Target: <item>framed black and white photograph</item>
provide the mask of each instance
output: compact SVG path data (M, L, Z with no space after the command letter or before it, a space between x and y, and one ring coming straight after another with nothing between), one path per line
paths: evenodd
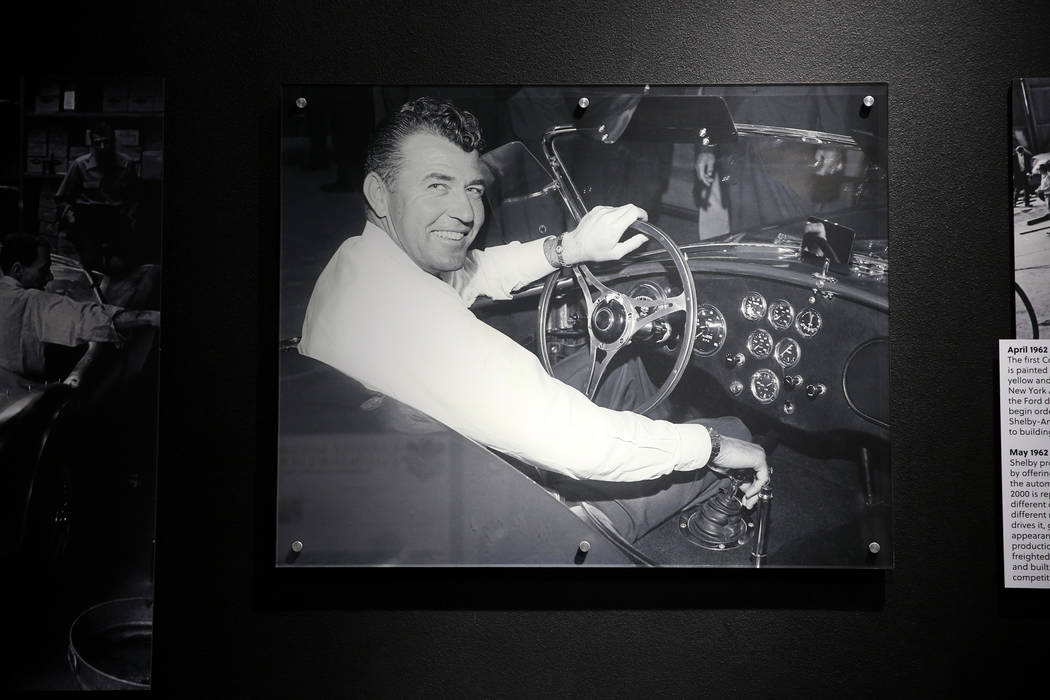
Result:
M1050 322L1050 245L1046 244L1050 231L1050 78L1024 78L1013 80L1011 87L1011 153L1013 234L1015 338L1039 339Z
M770 84L766 85L442 86L285 85L282 96L280 202L278 436L273 564L278 568L494 566L892 568L893 560L889 395L888 91L886 84Z
M7 75L0 84L0 451L7 578L16 601L9 615L11 686L20 690L82 690L147 689L151 686L156 481L159 404L158 385L164 137L164 87L163 80L75 76L71 74L46 77Z

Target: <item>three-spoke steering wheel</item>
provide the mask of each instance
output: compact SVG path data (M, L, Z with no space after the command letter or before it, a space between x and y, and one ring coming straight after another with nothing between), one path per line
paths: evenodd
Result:
M635 412L647 413L667 398L678 384L690 360L697 327L697 296L694 281L685 256L669 236L648 222L636 221L630 227L657 241L667 253L676 270L682 291L675 296L662 298L634 297L616 290L599 280L584 263L572 266L572 274L581 291L586 310L586 324L589 341L590 367L585 393L594 401L599 386L614 357L635 340L651 333L654 323L678 312L684 312L675 364L663 384ZM563 273L559 270L548 277L541 294L538 313L538 339L541 362L548 373L553 375L548 342L548 319L555 291Z

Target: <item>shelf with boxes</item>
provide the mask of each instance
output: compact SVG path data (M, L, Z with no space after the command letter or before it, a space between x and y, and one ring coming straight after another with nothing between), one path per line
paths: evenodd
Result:
M163 145L160 124L155 128L140 122L141 117L125 115L110 115L104 120L90 121L91 117L83 117L88 123L71 125L65 122L49 123L40 119L29 119L27 114L26 125L26 176L49 176L60 177L66 174L70 165L90 152L90 131L95 128L103 121L113 128L116 150L121 157L138 164L139 176L145 180L160 180L163 166Z
M75 81L45 80L26 84L24 123L26 143L25 175L30 176L60 176L67 172L69 164L89 151L91 129L105 123L114 129L118 154L140 165L140 177L146 180L160 180L163 155L163 87L160 80L133 80L96 79Z
M22 97L21 80L18 76L0 76L0 236L18 230L19 222L22 184L21 175L22 167L20 154L21 148Z
M163 168L163 82L159 79L134 79L94 78L90 79L27 79L23 82L22 111L23 156L21 177L22 197L22 228L46 236L60 248L64 242L60 240L59 209L55 203L55 194L75 161L90 154L91 133L105 126L113 130L115 150L120 158L133 163L142 184L143 212L159 211Z
M127 113L136 115L162 114L164 110L163 84L160 79L85 79L76 81L42 80L27 84L26 109L33 114L81 114L90 116Z

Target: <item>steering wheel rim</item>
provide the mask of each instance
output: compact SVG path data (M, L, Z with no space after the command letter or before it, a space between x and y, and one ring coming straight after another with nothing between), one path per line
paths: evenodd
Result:
M1039 327L1036 313L1032 304L1020 285L1015 281L1014 286L1016 295L1019 296L1026 310L1032 329L1032 339L1039 340Z
M585 264L572 265L573 277L584 297L591 364L587 386L584 391L593 402L612 357L632 343L634 334L653 322L681 311L685 312L682 333L674 365L667 378L654 394L640 407L633 410L645 415L667 398L679 383L690 360L696 336L698 303L696 289L685 255L667 234L645 221L636 221L629 227L658 242L671 259L681 283L682 292L676 296L655 301L632 297L612 289L596 278ZM554 375L549 352L547 322L555 289L562 276L562 270L557 270L546 279L539 301L537 338L541 363L548 374ZM593 287L599 293L593 297L588 287ZM604 357L599 357L598 350L604 351Z

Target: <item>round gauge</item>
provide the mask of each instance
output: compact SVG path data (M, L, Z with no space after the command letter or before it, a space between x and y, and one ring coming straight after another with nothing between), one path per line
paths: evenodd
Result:
M726 337L726 322L720 311L715 307L709 304L700 304L697 313L697 331L694 349L697 353L703 356L709 356L717 352L721 349Z
M774 352L774 358L779 365L786 369L791 367L799 362L801 355L801 348L798 342L792 338L784 338L777 343Z
M763 329L758 329L751 332L748 337L746 345L749 352L755 357L760 359L768 357L773 348L773 339L769 332Z
M795 320L795 327L799 334L807 338L815 336L822 327L822 317L817 311L811 308L806 308L799 313Z
M755 372L752 376L750 382L750 390L755 399L764 404L768 404L774 401L778 397L780 389L780 383L776 374L771 370L763 368Z
M764 297L759 293L755 291L751 291L746 294L741 303L740 308L742 315L747 319L753 321L759 320L765 315L767 307L767 303Z
M770 304L768 310L768 320L773 327L778 330L787 330L791 325L794 319L794 312L790 303L785 300L781 299Z
M634 287L628 295L638 301L662 301L666 296L659 286L652 282L646 281ZM638 310L643 314L651 313L656 307L655 303L654 305L639 305Z

